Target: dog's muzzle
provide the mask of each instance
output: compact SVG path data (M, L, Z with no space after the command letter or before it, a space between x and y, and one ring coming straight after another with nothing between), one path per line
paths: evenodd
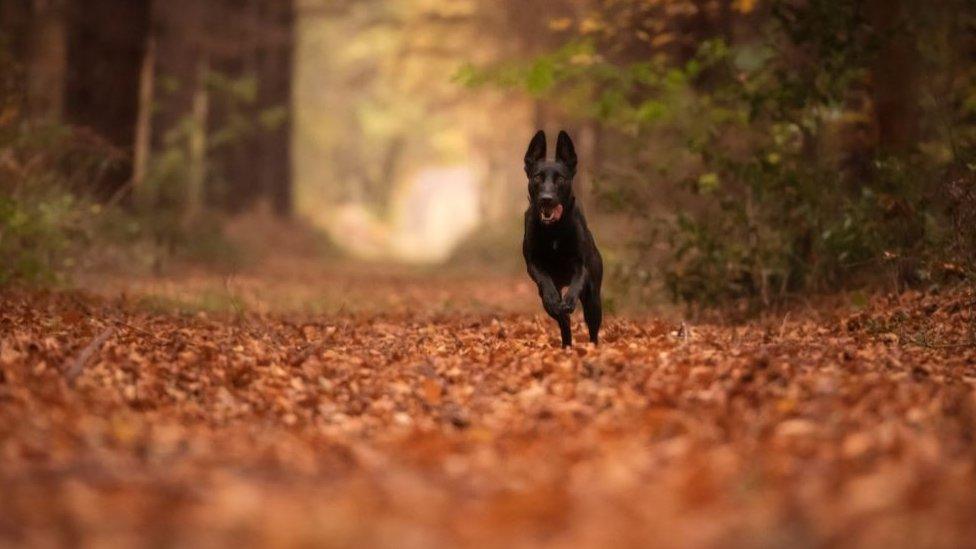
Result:
M563 205L556 200L546 198L548 199L540 199L539 204L540 219L543 223L548 224L554 223L560 220L563 213Z

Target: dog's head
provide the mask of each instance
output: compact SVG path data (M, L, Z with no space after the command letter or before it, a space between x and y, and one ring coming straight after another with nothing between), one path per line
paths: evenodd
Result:
M546 161L547 146L545 133L539 130L530 143L525 156L525 170L529 180L529 197L533 213L546 225L556 223L573 208L574 200L572 182L576 173L577 157L572 140L564 130L560 132L557 141L555 161Z

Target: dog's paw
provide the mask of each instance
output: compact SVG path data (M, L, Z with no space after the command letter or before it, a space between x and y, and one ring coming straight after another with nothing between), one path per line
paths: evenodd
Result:
M559 296L558 294L550 296L544 296L542 302L543 300L543 307L549 314L558 316L562 311L562 304Z

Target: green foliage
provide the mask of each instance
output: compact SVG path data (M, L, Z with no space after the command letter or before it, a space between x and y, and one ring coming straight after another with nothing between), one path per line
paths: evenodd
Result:
M12 281L49 282L57 281L59 273L69 259L64 255L74 234L84 233L84 226L80 221L82 210L69 194L28 195L20 193L0 195L0 281L1 285Z
M66 128L53 124L26 124L23 70L15 61L4 44L0 41L0 285L16 282L56 282L62 269L71 261L68 251L73 241L86 236L89 228L87 220L93 213L90 206L67 192L77 173L86 174L91 167L101 163L92 161L83 148L71 146L70 134Z
M78 249L90 242L104 209L83 195L72 191L77 182L91 177L92 167L111 162L111 151L95 151L86 143L78 144L78 138L62 126L51 124L27 124L17 119L0 127L0 182L0 255L0 284L15 282L40 283L58 283L74 263Z
M154 151L150 160L138 212L140 233L159 244L159 254L172 254L178 250L192 259L217 259L222 263L236 261L237 253L230 251L220 236L219 224L212 219L188 219L186 215L189 201L194 199L190 185L192 165L192 141L198 132L205 132L205 155L208 159L223 150L245 141L259 132L274 130L286 121L289 111L283 106L268 108L255 113L251 110L258 98L258 81L252 76L233 78L215 71L206 73L205 84L210 103L220 105L222 112L221 123L215 127L199 128L191 112L184 115L164 134L162 147ZM205 161L206 196L201 198L220 203L231 190L225 181L217 163ZM163 92L175 93L181 89L180 81L172 77L163 77Z
M664 244L664 253L636 253L628 273L646 273L655 268L672 296L686 302L718 303L741 298L763 306L802 291L827 291L861 283L880 274L892 273L901 283L925 282L947 270L954 274L973 270L974 243L960 216L973 210L976 185L976 112L974 108L976 64L964 57L976 51L971 32L976 26L976 10L959 4L954 20L931 16L931 11L907 7L896 37L883 34L865 12L864 3L851 0L774 1L747 23L760 32L733 44L720 35L703 36L693 56L663 53L627 58L616 54L625 38L598 42L581 34L561 49L533 60L459 72L458 80L469 85L515 86L561 106L567 117L598 120L614 146L606 172L597 174L596 192L604 209L629 212L645 222L638 247L648 251L654 242ZM917 106L921 110L918 146L888 151L870 136L877 130L871 92L889 40L902 40L921 67ZM945 36L967 37L963 44L945 44ZM662 195L668 197L668 206L654 210ZM630 284L643 285L647 280L629 279ZM622 28L615 37L632 36Z
M91 167L112 161L114 151L91 149L70 129L54 124L31 124L24 122L13 128L5 127L2 132L0 176L0 284L21 283L48 285L68 282L72 271L83 262L100 261L102 252L109 256L108 247L121 253L128 269L145 268L159 264L163 254L209 264L230 265L240 262L240 253L222 237L218 221L212 217L191 226L180 226L162 211L136 215L122 207L114 199L107 204L87 191L93 180Z
M187 183L190 178L191 162L190 155L191 141L197 129L192 113L186 113L163 135L162 147L153 153L147 175L146 192L152 198L148 200L150 211L165 212L166 217L179 219L188 196ZM283 121L278 108L260 113L256 120L248 115L246 108L255 103L257 96L257 82L252 76L235 79L211 70L206 76L206 87L212 103L222 105L227 113L219 127L202 129L206 134L206 153L210 154L244 139L260 128L268 127L272 129ZM163 76L161 89L168 93L177 93L182 87L178 80L170 76ZM212 171L206 177L213 179L220 176Z
M125 159L125 155L90 132L56 123L36 120L24 109L24 89L14 80L20 72L16 64L0 49L0 283L57 284L65 282L78 264L110 246L121 247L130 269L140 262L158 264L162 253L210 263L230 264L239 261L239 253L222 238L217 221L211 218L189 226L179 224L180 217L174 214L183 197L179 196L187 160L182 145L186 130L185 123L168 137L166 149L154 159L151 182L157 189L159 200L135 215L119 205L126 189L109 198L95 196L103 175ZM233 86L241 100L248 100L254 93L242 83L218 83L214 86ZM280 115L270 114L266 124L279 123ZM149 257L141 257L146 250L152 250Z

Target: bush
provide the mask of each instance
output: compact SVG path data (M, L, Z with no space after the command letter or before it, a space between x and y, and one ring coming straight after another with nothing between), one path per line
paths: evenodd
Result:
M139 265L158 269L164 259L176 257L224 266L239 263L240 253L223 238L219 217L209 216L189 222L181 215L181 192L185 193L186 165L184 133L173 132L164 151L153 161L150 183L158 200L137 212L128 207L128 185L116 189L114 196L104 196L104 188L118 186L104 184L103 178L129 160L129 156L90 131L32 117L26 110L22 71L0 44L0 284L19 283L47 284L64 282L83 256L97 262L112 251L129 269ZM212 139L217 145L233 141L242 131L238 126L253 125L235 118L237 125L222 127Z
M91 182L110 163L115 161L114 151L75 134L69 129L56 124L33 124L9 118L0 129L0 216L0 284L16 281L50 283L63 280L65 271L74 264L74 253L91 241L103 207L87 195L76 190Z
M526 62L513 61L486 68L464 67L457 77L468 85L516 86L537 97L561 105L565 118L598 122L609 158L597 176L596 195L604 211L624 211L641 221L644 230L636 236L631 267L616 269L625 284L647 285L646 273L657 273L664 288L678 301L713 304L743 299L755 307L773 304L799 292L830 291L893 279L898 284L919 284L944 275L971 277L975 249L971 222L976 186L976 67L972 60L976 11L960 2L950 10L926 10L905 1L896 39L920 68L916 95L898 106L918 120L917 141L903 145L886 143L878 101L885 63L892 64L891 40L857 1L777 1L739 4L739 24L749 28L748 38L730 42L724 32L704 32L690 54L653 43L670 44L689 21L672 23L661 6L683 2L648 3L635 0L606 4L580 23L580 31L562 48Z

